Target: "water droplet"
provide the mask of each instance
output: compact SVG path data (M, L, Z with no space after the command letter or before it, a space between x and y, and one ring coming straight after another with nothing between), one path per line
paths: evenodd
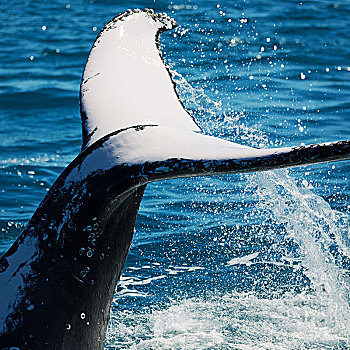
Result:
M70 324L66 324L66 329L69 330L71 329L71 325Z
M28 306L27 309L29 311L35 310L34 309L34 305L32 304Z
M89 250L87 252L87 257L90 258L93 256L93 251L90 247Z
M43 214L41 218L42 221L45 221L47 218L47 214Z
M85 252L85 248L82 247L79 252L80 255L83 255Z
M48 234L44 233L43 235L43 239L44 241L48 238Z
M101 253L100 258L102 261L104 258L104 253Z
M86 316L85 313L81 313L80 317L82 318L80 319L85 319Z
M44 24L42 27L43 32L44 30L45 32L47 28Z

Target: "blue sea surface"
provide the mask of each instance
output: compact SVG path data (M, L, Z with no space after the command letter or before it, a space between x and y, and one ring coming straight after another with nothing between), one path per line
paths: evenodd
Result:
M80 0L70 1L12 0L0 2L0 194L0 253L4 253L15 240L56 178L81 150L81 128L79 110L79 85L85 62L94 39L107 21L129 8L151 8L172 16L180 24L176 30L162 34L160 38L163 56L174 75L180 96L186 107L207 133L255 147L278 147L350 139L350 2L329 0L297 1L240 0L236 1L183 0L125 1ZM350 349L350 161L345 161L262 173L172 180L148 185L139 211L133 243L114 299L105 349Z

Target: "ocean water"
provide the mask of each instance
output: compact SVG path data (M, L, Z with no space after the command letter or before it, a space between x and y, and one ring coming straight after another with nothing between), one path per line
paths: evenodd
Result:
M79 109L79 84L85 61L95 37L108 20L129 8L151 8L172 15L180 25L176 30L161 35L161 47L164 58L174 74L180 95L186 107L207 133L251 146L269 147L350 139L350 2L329 0L271 2L266 0L212 1L140 1L58 0L54 2L13 0L0 3L0 134L0 253L5 252L16 238L56 178L81 149L81 131ZM122 277L116 290L105 349L350 349L350 210L349 161L262 173L173 180L148 185L139 212L133 242Z

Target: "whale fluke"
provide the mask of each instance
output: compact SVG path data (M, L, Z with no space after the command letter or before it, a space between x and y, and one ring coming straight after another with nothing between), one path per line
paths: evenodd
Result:
M83 148L91 144L111 132L132 126L152 124L178 127L185 130L201 131L195 121L184 108L176 92L174 83L171 78L171 74L162 60L158 46L158 38L161 33L176 27L177 23L165 14L155 14L152 10L140 11L136 10L123 13L107 23L95 40L87 61L83 75L80 92L81 100L81 110L83 133Z
M257 171L331 161L350 159L350 140L313 145L270 149L259 149L241 145L203 134L200 127L185 109L178 96L171 74L162 60L158 46L158 38L161 33L176 27L176 22L164 14L156 14L151 10L129 10L110 21L101 31L92 47L83 73L80 94L83 142L81 152L63 172L53 185L16 241L0 260L0 349L73 349L90 350L103 349L105 334L115 287L124 265L132 239L137 213L146 185L153 181L182 177Z

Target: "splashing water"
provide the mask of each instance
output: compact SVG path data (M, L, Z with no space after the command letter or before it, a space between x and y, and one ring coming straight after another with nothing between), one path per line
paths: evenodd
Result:
M245 256L230 256L225 263L243 278L245 274L253 273L253 279L263 280L264 270L270 265L290 268L291 273L285 273L286 284L283 292L265 284L260 290L252 288L247 292L236 287L224 292L216 290L192 296L187 293L165 302L146 304L140 309L123 309L123 301L115 300L106 343L107 349L303 349L344 349L350 346L350 308L349 304L350 280L344 262L350 262L350 224L348 215L333 210L323 198L298 185L287 170L243 175L244 192L256 200L252 209L247 202L242 206L253 212L242 217L247 220L253 216L260 219L259 225L263 227L261 234L267 238L271 235L274 242L266 255L248 249ZM205 133L257 147L271 146L268 135L257 125L248 120L245 112L225 111L221 102L212 100L201 87L192 86L186 79L172 67L171 72L181 99L186 107L199 123ZM216 193L216 201L211 203L211 197L204 195L200 206L193 204L193 209L198 212L198 208L204 206L202 216L216 211L211 208L218 205ZM136 289L142 280L132 283L132 278L127 282L131 292L130 297L147 299L147 295ZM164 269L157 277L151 277L152 283L150 290L159 288L160 281L167 280ZM294 274L307 282L298 288L293 287L294 280L287 279ZM285 239L294 242L293 249L285 250L279 247ZM222 226L223 236L234 241L234 236L237 232L230 233ZM225 216L237 215L237 210L227 205ZM226 270L228 285L233 270ZM210 273L202 260L202 273ZM278 250L279 258L270 253L274 249ZM254 235L254 230L247 228L247 234ZM231 178L225 178L227 182L233 184ZM244 200L241 193L237 200ZM148 282L151 278L147 277L143 280ZM256 267L256 272L249 272ZM283 268L279 273L284 274Z
M350 258L349 232L350 226L348 215L333 210L325 200L306 189L298 186L287 170L248 175L244 177L247 182L245 191L256 196L257 202L254 214L266 221L272 220L275 226L284 228L278 231L279 240L289 239L295 242L297 247L292 253L285 253L278 262L271 263L277 265L283 261L289 263L297 273L301 273L308 279L310 286L297 292L292 288L286 292L259 295L258 292L242 292L210 293L202 297L182 297L157 306L149 306L135 312L116 308L112 314L108 332L107 349L288 349L346 349L350 344L350 313L349 300L350 282L345 269L336 257L342 256L343 261ZM217 127L218 113L223 116L216 134L235 140L243 135L252 145L260 146L268 144L268 137L258 128L250 126L245 122L243 113L233 113L226 115L219 104L213 101L200 89L193 88L180 74L173 71L173 75L180 90L181 98L198 114L197 119L206 116L205 122L200 121L206 131L213 130L213 124ZM239 260L247 267L271 262L262 260L254 262L258 253L249 254L253 259L234 259L227 262ZM263 235L269 235L268 231Z
M258 193L261 208L271 212L276 223L284 226L288 235L298 244L299 253L304 269L304 273L309 279L319 308L324 310L326 317L323 323L334 322L334 326L350 341L350 309L349 305L350 283L348 272L338 261L337 257L342 256L342 261L350 259L349 241L350 225L348 216L332 209L328 203L305 188L299 188L289 175L287 170L281 171L269 172L253 176L253 180L258 186Z
M247 176L248 183L246 190L251 193L253 187L256 191L258 202L257 207L265 213L264 217L272 217L275 224L284 227L286 236L294 241L298 245L297 259L301 259L303 274L309 279L311 286L311 292L299 295L287 294L281 298L270 300L271 304L283 304L286 309L283 314L288 316L284 320L280 319L281 329L287 330L289 321L293 324L292 318L297 323L300 329L292 336L297 339L295 344L282 341L285 347L301 346L300 341L305 341L302 346L311 347L315 346L319 348L338 345L339 346L350 345L350 280L349 276L350 246L350 221L348 215L332 209L330 205L321 197L314 194L307 189L298 186L287 170L261 173ZM200 88L198 92L190 86L182 76L175 74L181 78L177 82L181 89L185 90L190 98L187 103L193 103L194 99L203 103L199 109L201 115L211 116L206 120L205 126L208 131L214 129L210 117L215 117L214 124L218 120L217 116L218 112L223 114L223 132L218 132L219 136L235 135L234 140L242 133L241 140L249 140L251 146L264 147L268 142L267 136L257 128L248 126L242 121L244 113L233 113L226 115L219 104L209 99ZM279 348L278 344L274 346L257 342L260 348ZM308 329L314 335L305 340L305 333L302 328ZM299 316L290 317L289 313L296 309L297 304ZM326 332L323 339L316 335L321 329ZM242 295L238 298L246 301L247 295ZM262 299L256 298L255 303L263 303ZM274 339L275 335L270 334L267 339ZM302 184L307 188L307 181L303 180ZM238 344L238 338L235 347L242 348ZM304 319L303 314L309 316ZM346 268L344 262L348 262ZM263 330L261 334L267 333ZM265 324L265 328L270 328Z
M112 345L108 349L277 349L307 348L312 349L329 349L334 347L345 348L348 344L348 335L344 329L339 329L337 319L320 302L318 296L311 294L287 294L283 298L273 299L260 298L254 294L234 293L204 300L200 299L185 299L180 302L174 302L166 308L161 310L138 313L124 312L112 317L110 324L110 328L117 337L110 336L108 340Z
M246 142L248 141L251 146L262 147L268 143L268 137L256 126L248 125L244 120L245 114L242 112L234 112L226 113L222 106L221 101L214 101L207 95L202 87L194 87L179 73L172 69L171 70L172 77L176 84L182 101L186 107L194 116L205 133L210 135L213 134L218 137L225 137L230 140L238 142L241 141Z

